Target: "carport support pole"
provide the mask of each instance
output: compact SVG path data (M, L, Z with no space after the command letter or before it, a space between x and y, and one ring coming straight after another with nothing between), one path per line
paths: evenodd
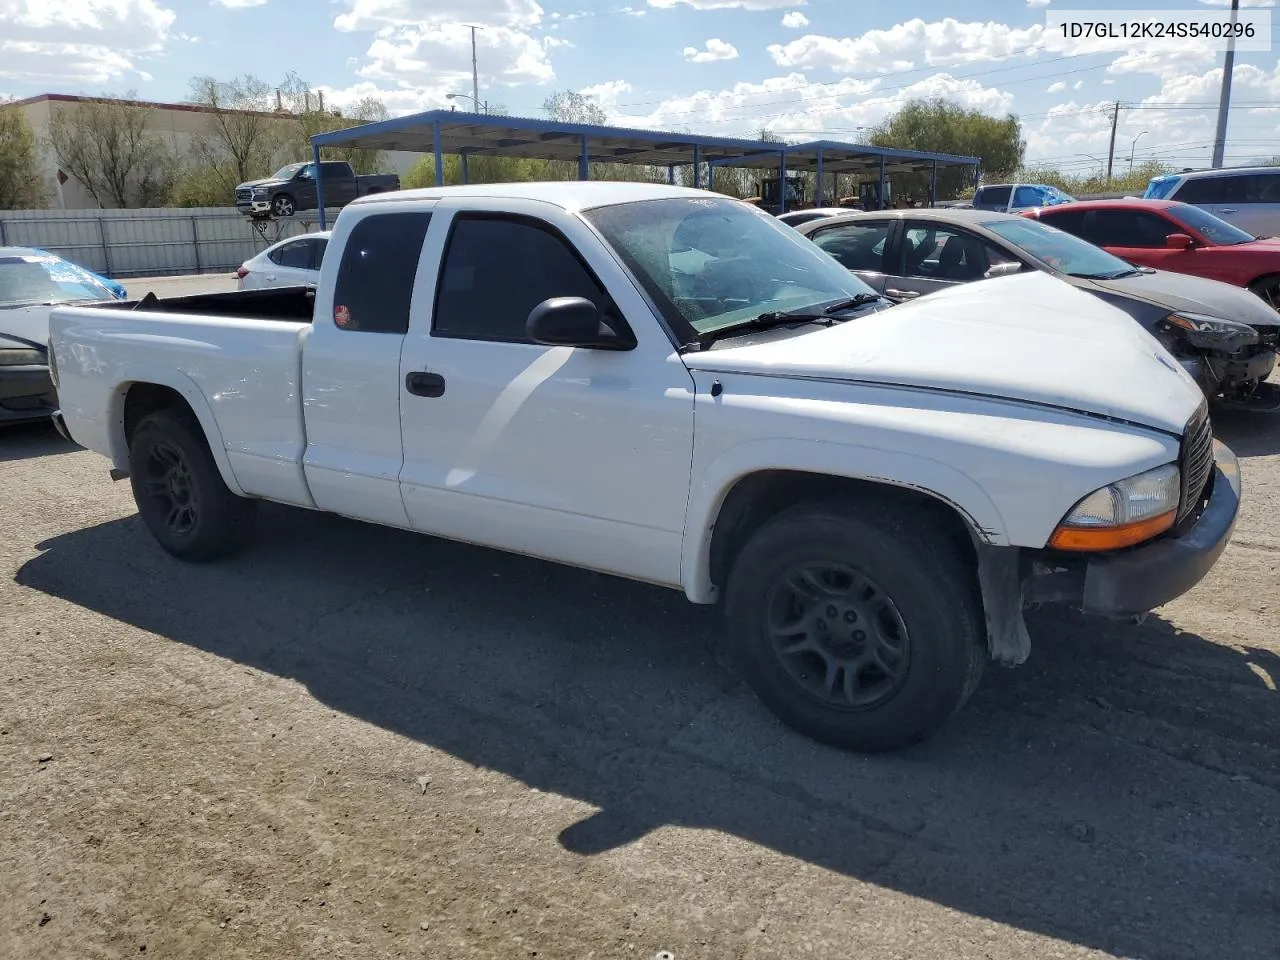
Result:
M697 189L701 188L701 160L700 145L695 144L693 148L693 187Z
M461 179L463 184L469 184L468 153L463 149L460 153L460 165Z
M675 185L675 164L668 164L668 185Z
M437 186L444 186L444 167L442 151L441 134L441 125L438 120L433 123L433 138L435 169L435 181Z
M886 184L885 177L885 159L883 153L879 159L878 201L879 206L879 210L886 210L885 188Z
M322 168L320 160L321 150L319 146L313 142L312 149L315 176L317 199L318 221L320 231L327 230Z
M787 194L786 171L786 153L784 151L779 153L779 179L778 184L779 206L779 214L787 213Z
M816 165L816 174L815 207L820 209L823 205L823 152L820 147L817 152Z
M587 136L583 135L581 141L581 149L579 173L579 179L584 181L590 179L589 158L589 141Z
M935 206L937 201L936 193L937 189L937 163L935 159L932 163L929 203L930 207Z

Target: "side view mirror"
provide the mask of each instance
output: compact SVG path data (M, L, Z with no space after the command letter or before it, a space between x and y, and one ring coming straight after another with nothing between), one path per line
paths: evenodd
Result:
M546 300L534 308L527 321L526 333L533 342L551 346L564 346L608 350L631 350L637 345L631 334L620 335L602 316L594 303L582 297L558 297Z
M1167 236L1165 242L1165 246L1170 249L1185 250L1190 248L1194 245L1194 241L1192 237L1186 234L1180 233L1174 233Z
M1018 273L1022 270L1022 264L1017 262L1008 262L993 265L985 274L985 278L994 278L1012 275Z

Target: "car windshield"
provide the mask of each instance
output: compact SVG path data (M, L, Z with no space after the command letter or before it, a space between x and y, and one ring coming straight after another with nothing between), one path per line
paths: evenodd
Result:
M1076 277L1098 279L1122 276L1134 272L1132 265L1082 239L1037 220L1019 218L1015 220L997 220L984 222L982 226L1059 272Z
M1197 206L1186 204L1179 204L1167 210L1169 214L1184 225L1200 233L1212 243L1219 245L1235 245L1254 241L1258 238Z
M764 313L796 311L875 293L872 289L795 230L755 208L730 198L699 197L636 201L590 209L583 214L616 251L679 333L693 338L742 324Z
M283 167L274 174L272 179L279 180L292 180L302 168L307 165L304 163L295 163Z
M0 309L47 303L63 303L116 299L112 292L80 267L56 257L18 256L0 257Z

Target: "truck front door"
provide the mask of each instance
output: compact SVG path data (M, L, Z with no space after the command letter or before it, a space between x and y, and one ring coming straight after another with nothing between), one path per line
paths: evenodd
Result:
M690 374L630 278L581 221L533 202L473 199L437 205L423 260L440 262L440 276L419 276L420 288L435 289L435 299L415 297L413 324L403 349L401 414L404 454L401 487L410 522L419 530L663 584L677 586L693 443L694 391ZM635 335L636 347L618 351L539 345L528 338L525 324L535 305L561 295L586 297Z

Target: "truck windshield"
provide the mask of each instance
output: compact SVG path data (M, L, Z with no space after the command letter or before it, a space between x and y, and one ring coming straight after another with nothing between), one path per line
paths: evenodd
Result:
M112 292L74 264L52 257L0 256L0 309L47 303L51 304L116 299Z
M302 163L295 163L283 167L274 174L272 179L277 180L290 180L294 178L300 170L308 164Z
M583 215L611 245L678 333L690 340L741 324L763 313L794 311L875 292L867 285L793 229L753 207L731 198L691 197L628 202L586 210Z
M981 225L1055 270L1070 276L1094 279L1115 278L1137 272L1130 264L1082 239L1037 220L1019 219L985 221Z

